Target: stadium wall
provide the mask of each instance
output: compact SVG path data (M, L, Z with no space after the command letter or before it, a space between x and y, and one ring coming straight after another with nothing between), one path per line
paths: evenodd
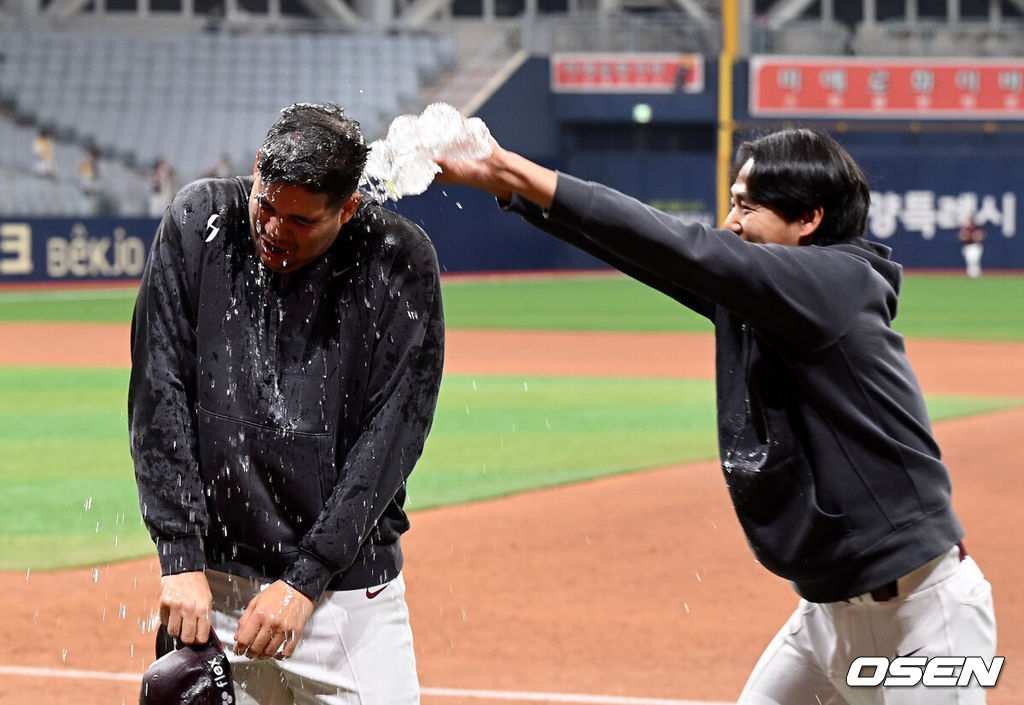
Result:
M534 57L479 112L501 143L547 166L613 186L652 205L694 219L715 221L714 203L717 62L707 62L704 92L697 94L571 94L551 92L549 60ZM948 125L949 131L921 130L904 120L866 125L850 121L839 131L835 122L807 121L798 124L825 129L841 141L865 170L872 188L873 206L867 235L893 248L895 258L911 269L956 269L964 266L957 237L964 211L976 210L987 233L983 265L988 270L1024 270L1024 175L1017 165L1024 159L1024 142L1017 131L984 131L976 125ZM426 228L436 242L441 260L450 271L589 267L599 263L531 230L517 219L499 211L490 197L464 189L432 190L422 196L402 201L399 208ZM778 121L759 120L748 113L748 64L737 64L734 102L740 140L780 126ZM639 124L633 120L635 106L641 103L649 107L650 122ZM673 135L689 135L688 139L669 139Z
M530 58L478 112L501 143L547 166L610 185L658 207L692 219L714 220L714 189L717 64L708 61L704 92L697 94L555 94L550 88L550 64L546 58ZM895 258L909 268L957 269L963 266L957 235L961 212L976 209L987 234L983 264L986 270L1024 270L1024 178L1018 165L1024 160L1024 143L1017 134L991 130L915 130L905 121L860 130L852 120L844 131L834 123L817 123L837 137L865 169L874 193L868 236L893 247ZM500 211L489 196L466 188L433 186L426 194L401 200L395 207L423 227L434 240L442 267L446 272L585 269L602 267L599 261L532 229L516 217ZM138 278L158 221L149 218L45 219L0 216L0 283L101 281ZM747 66L741 63L736 69L736 113L742 127L737 140L777 126L778 122L758 121L747 112ZM650 121L635 122L634 108L643 103Z

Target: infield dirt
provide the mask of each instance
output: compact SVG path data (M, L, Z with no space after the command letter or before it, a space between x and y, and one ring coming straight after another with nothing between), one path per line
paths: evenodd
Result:
M761 650L794 607L797 599L787 584L756 564L741 535L716 463L706 462L630 474L506 498L415 513L404 543L409 600L425 702L449 705L489 701L435 694L433 688L475 689L733 701ZM0 629L0 705L115 704L137 702L138 681L60 677L43 673L141 674L152 657L152 636L147 627L156 606L159 570L150 558L127 563L54 573L0 574L5 611ZM967 529L966 545L994 585L1000 632L999 654L1007 657L998 686L990 692L989 705L1016 705L1024 696L1023 538L1015 521L1022 495L1019 442L1024 423L1024 408L936 424L935 430L953 477L956 508ZM702 335L451 330L446 367L449 373L711 377L713 362L711 337ZM1024 397L1024 344L911 340L908 351L927 393ZM55 324L0 324L0 358L3 365L127 366L129 333L123 325Z

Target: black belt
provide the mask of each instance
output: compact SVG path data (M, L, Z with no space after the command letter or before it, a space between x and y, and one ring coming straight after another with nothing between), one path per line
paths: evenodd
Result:
M894 580L889 583L870 591L870 595L875 602L883 602L891 600L899 595L898 588L898 581ZM959 551L959 560L962 562L968 554L962 541L956 544Z

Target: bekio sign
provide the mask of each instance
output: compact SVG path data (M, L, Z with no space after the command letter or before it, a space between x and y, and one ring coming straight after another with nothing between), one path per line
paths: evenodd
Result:
M849 669L846 681L850 687L873 687L881 685L888 687L911 687L920 684L926 687L968 687L973 677L981 687L992 687L996 685L1004 660L1001 656L993 657L989 664L982 657L944 656L935 657L915 656L904 656L891 659L884 657L863 656L854 660Z

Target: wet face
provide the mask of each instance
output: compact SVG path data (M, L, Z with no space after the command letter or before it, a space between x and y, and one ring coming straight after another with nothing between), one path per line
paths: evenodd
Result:
M747 178L753 165L753 159L746 162L737 175L736 179L730 190L732 207L725 220L724 227L734 232L747 242L758 243L769 243L793 246L808 244L814 232L820 223L823 212L819 207L794 221L789 221L775 208L752 200L747 191Z
M327 195L311 192L300 186L284 183L264 184L258 170L254 170L254 183L249 202L251 233L256 250L265 266L278 273L294 272L313 262L331 247L343 224L350 219L358 207L360 197L357 193L339 207L329 207Z

